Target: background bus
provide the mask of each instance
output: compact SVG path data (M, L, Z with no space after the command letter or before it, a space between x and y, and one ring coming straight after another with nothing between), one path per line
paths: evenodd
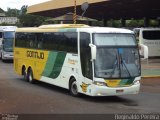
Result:
M1 26L0 29L1 33L0 48L0 59L1 57L2 61L7 60L13 60L13 41L15 37L15 29L18 27L14 26Z
M2 35L3 29L0 25L0 52L1 50L2 45L1 47L2 44Z
M160 28L135 28L134 30L135 34L136 32L137 38L138 39L140 44L143 44L147 46L148 47L149 57L159 57L160 55Z
M25 80L32 82L35 80L38 80L64 88L69 89L72 95L76 96L80 93L85 94L91 96L106 96L113 95L136 94L139 92L141 75L140 58L138 46L136 42L134 32L124 29L111 28L91 27L84 25L46 25L38 27L30 28L18 28L16 31L16 35L14 47L14 69L19 75L23 75Z

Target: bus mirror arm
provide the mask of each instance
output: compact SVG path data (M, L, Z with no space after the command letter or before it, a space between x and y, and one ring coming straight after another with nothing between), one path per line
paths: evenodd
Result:
M139 44L139 47L140 55L145 57L141 58L143 59L141 60L148 59L148 46L147 46L143 44Z
M95 60L96 58L97 49L95 45L91 43L89 45L91 49L91 56L92 60Z

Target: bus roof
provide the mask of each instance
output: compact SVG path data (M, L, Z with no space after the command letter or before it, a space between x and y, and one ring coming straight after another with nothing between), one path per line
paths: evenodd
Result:
M58 28L56 29L61 28L80 28L84 27L82 28L86 27L90 27L88 25L82 24L52 24L48 25L45 25L39 26L39 28L44 29L51 29Z
M121 28L117 28L107 27L93 27L89 28L78 28L79 31L83 31L91 33L130 33L134 34L134 32L130 30Z
M132 29L135 31L136 30L160 30L160 28L156 27L144 27L146 28L143 27L141 28L136 28Z
M0 30L3 31L15 31L17 27L15 26L0 26Z
M18 28L17 27L16 32L53 32L66 31L64 32L70 31L74 32L78 31L82 32L97 33L133 33L133 31L125 29L119 28L103 27L92 27L87 25L81 24L52 24L48 25L44 25L37 27L32 27L22 28Z
M84 27L82 28L90 27L90 26L82 24L50 24L48 25L42 25L38 27L33 27L19 28L15 31L18 32L56 32L60 30L61 29L68 29L66 28L70 29L74 29Z

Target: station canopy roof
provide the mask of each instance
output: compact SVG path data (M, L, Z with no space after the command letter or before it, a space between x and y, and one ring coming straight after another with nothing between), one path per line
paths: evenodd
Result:
M81 6L84 2L88 2L89 4L89 6L84 16L87 17L99 20L106 19L132 19L130 18L139 19L146 18L155 19L159 18L160 20L160 0L76 0L77 8L77 13L78 15L82 15L83 11L82 12ZM65 14L71 12L73 13L74 12L74 8L75 0L50 0L50 1L38 4L31 6L28 7L27 13L44 16L53 17L57 17Z
M67 21L65 20L69 21L73 21L73 13L68 13L62 16L57 17L49 19L47 20L50 21ZM98 21L96 19L92 19L87 17L84 17L77 15L77 21Z

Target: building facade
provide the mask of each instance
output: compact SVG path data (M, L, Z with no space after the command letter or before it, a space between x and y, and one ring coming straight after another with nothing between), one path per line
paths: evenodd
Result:
M17 17L6 17L6 16L3 10L0 8L0 24L4 24L2 23L9 24L15 24L20 21L19 20Z
M17 17L0 17L0 24L4 23L9 24L15 24L19 21Z

